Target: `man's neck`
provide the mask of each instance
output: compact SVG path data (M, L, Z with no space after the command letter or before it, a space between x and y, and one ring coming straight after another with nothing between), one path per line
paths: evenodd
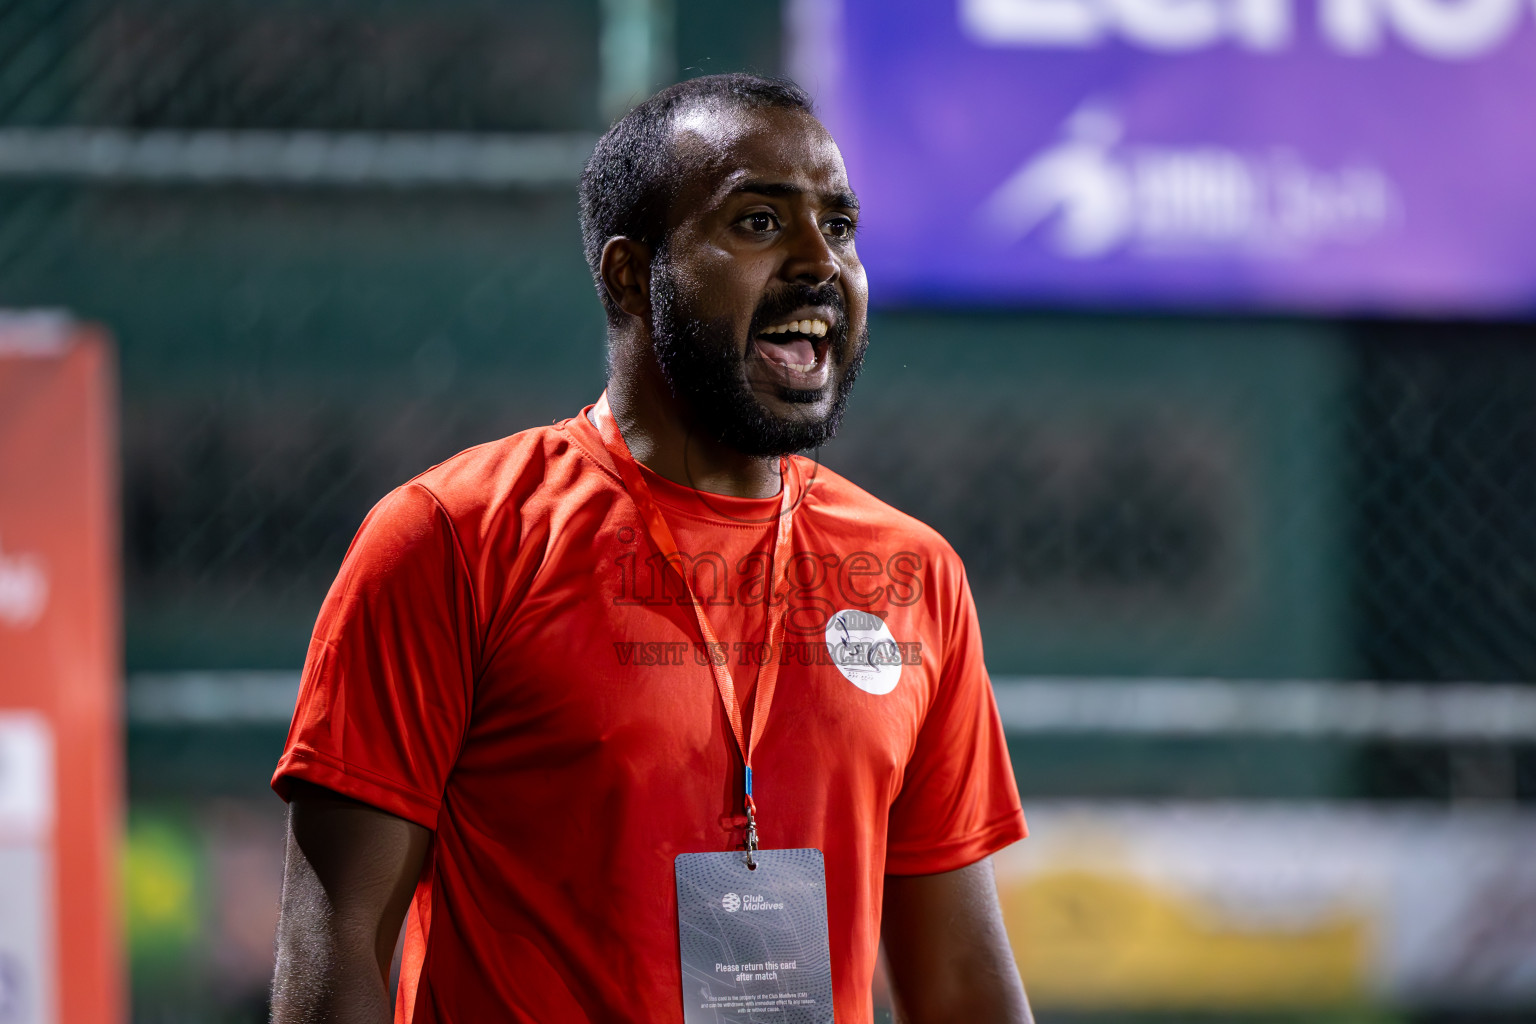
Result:
M635 460L666 479L694 489L733 497L764 498L778 494L781 486L779 460L745 455L691 429L670 393L657 394L657 390L615 377L610 379L607 393L609 410Z

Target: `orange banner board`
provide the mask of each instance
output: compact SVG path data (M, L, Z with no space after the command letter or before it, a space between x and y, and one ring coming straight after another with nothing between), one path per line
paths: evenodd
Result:
M0 314L0 1019L28 1024L115 1024L125 1019L116 884L123 787L120 688L114 373L110 347L103 333L54 314Z

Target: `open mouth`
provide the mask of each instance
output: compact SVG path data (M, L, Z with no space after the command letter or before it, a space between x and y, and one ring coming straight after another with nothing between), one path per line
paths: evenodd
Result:
M767 328L754 338L754 343L760 355L768 361L789 371L791 376L813 376L824 364L828 346L827 337L832 325L825 319L811 318L784 322Z

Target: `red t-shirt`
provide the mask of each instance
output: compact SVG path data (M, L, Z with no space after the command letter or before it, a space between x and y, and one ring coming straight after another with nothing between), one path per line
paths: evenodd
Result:
M742 768L692 609L658 558L597 430L585 415L467 450L390 493L368 515L322 608L308 654L298 703L273 788L300 777L434 830L433 848L412 900L396 1020L420 1024L477 1021L555 1022L682 1021L674 868L677 854L740 848ZM884 874L930 874L964 867L1022 837L1026 830L984 661L974 608L960 560L935 532L809 460L794 457L787 481L798 501L785 584L774 588L775 612L788 615L776 696L754 753L754 787L764 848L814 847L824 851L836 1014L843 1024L868 1023ZM694 490L648 475L744 698L754 682L767 619L762 599L779 499L734 499Z

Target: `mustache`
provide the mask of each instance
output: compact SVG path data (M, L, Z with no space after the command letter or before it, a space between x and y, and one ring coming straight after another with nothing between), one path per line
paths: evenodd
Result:
M836 286L829 283L819 287L807 285L791 285L764 298L754 312L749 331L749 337L755 337L767 328L783 321L793 312L805 306L820 306L832 308L838 316L829 333L829 340L839 343L846 338L848 328L845 304L842 294Z

